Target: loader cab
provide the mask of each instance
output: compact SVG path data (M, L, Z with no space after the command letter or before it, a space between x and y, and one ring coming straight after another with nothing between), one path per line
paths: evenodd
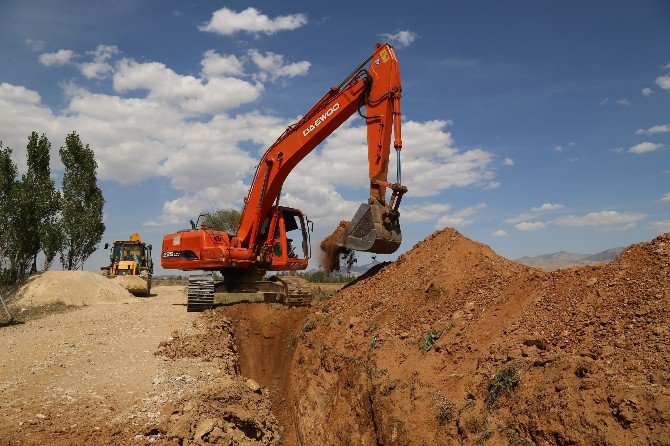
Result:
M276 206L271 215L265 222L261 229L261 237L266 240L266 246L271 249L271 264L269 270L306 270L311 253L310 244L310 235L312 224L300 210L286 207Z
M110 275L139 275L143 269L152 272L153 268L151 254L152 246L137 240L133 240L131 235L131 240L125 241L115 241L111 247L110 254ZM110 249L109 244L105 244L105 249Z

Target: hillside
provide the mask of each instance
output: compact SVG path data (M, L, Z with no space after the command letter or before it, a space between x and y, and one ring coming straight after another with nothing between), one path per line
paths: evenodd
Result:
M524 264L549 271L577 266L583 266L609 262L615 259L626 248L622 247L618 247L602 251L595 254L581 254L562 251L530 257L525 256L515 260Z

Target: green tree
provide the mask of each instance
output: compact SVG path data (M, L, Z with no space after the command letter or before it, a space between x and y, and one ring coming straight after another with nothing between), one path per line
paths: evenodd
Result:
M94 157L94 153L88 144L84 146L78 134L74 132L66 136L65 146L59 151L65 170L62 187L61 234L62 232L61 261L63 268L70 270L79 268L83 263L95 250L103 235L105 228L103 221L103 209L105 201L101 191L98 187L96 173L97 163Z
M232 208L226 209L217 209L210 213L206 213L201 223L206 227L217 230L232 233L236 232L240 222L241 216L240 212Z
M40 138L36 132L31 133L27 147L27 172L23 177L21 183L22 192L19 197L23 200L22 206L26 211L24 224L26 229L23 249L32 259L31 273L37 272L37 256L41 250L45 256L44 270L50 266L60 245L60 232L57 223L58 212L60 207L60 193L56 190L54 181L51 177L50 166L50 156L51 144L44 133Z
M13 202L14 192L17 182L16 178L17 174L17 169L11 158L12 151L9 147L4 149L0 141L0 282L5 283L10 283L11 279L12 253L11 255L13 221L12 217L13 213Z

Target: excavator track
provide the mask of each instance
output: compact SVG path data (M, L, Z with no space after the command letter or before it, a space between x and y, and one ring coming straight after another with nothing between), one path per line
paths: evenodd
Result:
M194 275L189 277L187 304L187 312L200 312L214 307L214 294L215 284L213 276L209 274L202 275Z
M271 279L273 281L282 284L283 291L280 295L278 301L283 304L289 307L301 307L310 306L313 298L313 290L308 281L302 278L295 276L282 275L280 276L276 276Z

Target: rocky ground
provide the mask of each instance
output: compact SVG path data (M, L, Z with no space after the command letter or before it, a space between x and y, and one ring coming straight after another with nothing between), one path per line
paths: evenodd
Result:
M155 287L153 297L118 303L94 303L66 313L54 314L22 324L3 327L0 331L0 344L3 348L0 357L0 444L53 445L98 444L188 444L199 441L214 444L278 444L279 430L270 410L270 401L258 384L239 376L236 350L230 324L225 320L210 321L185 311L183 287Z

